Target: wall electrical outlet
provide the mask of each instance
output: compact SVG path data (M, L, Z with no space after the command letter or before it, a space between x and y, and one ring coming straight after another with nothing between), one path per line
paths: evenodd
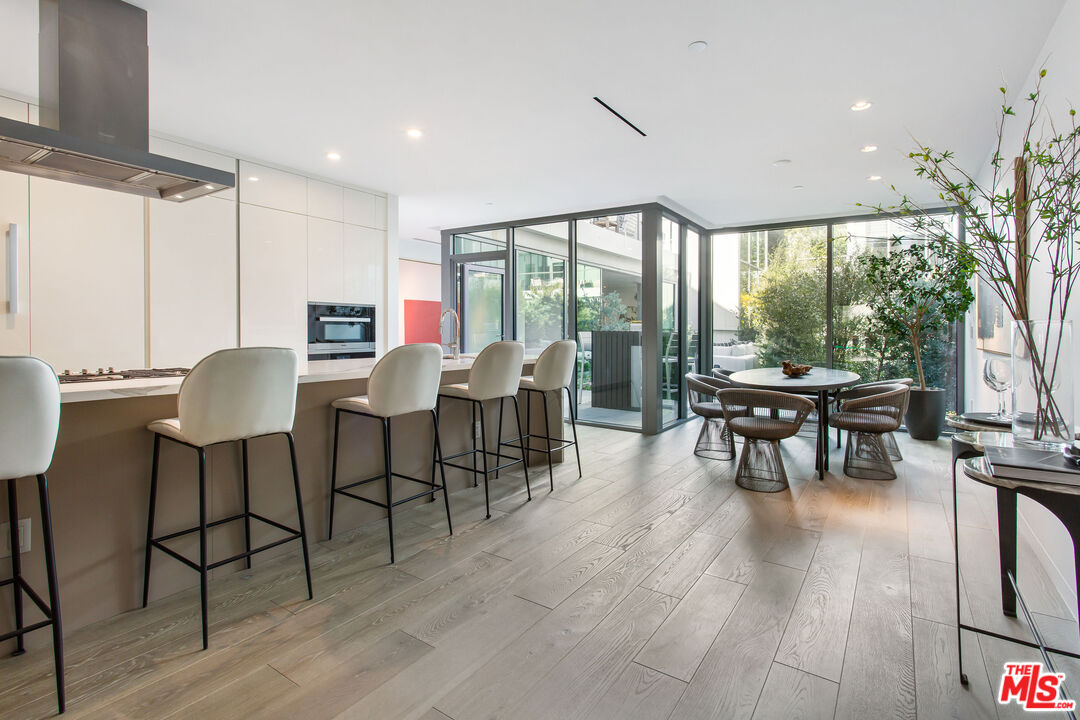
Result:
M29 553L31 549L31 519L29 517L20 519L19 524L19 535L20 553L23 554ZM11 557L10 528L10 523L2 523L0 526L0 558Z

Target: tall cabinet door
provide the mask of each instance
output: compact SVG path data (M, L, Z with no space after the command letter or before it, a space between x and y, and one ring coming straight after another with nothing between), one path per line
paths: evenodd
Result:
M307 218L300 214L242 203L240 207L240 310L241 346L293 347L297 352L302 368L306 367L307 327L306 315L307 275Z
M238 343L236 204L232 200L208 197L184 203L153 201L149 202L149 332L150 366L155 367L189 367L205 356L219 349L236 347Z
M0 355L25 355L30 353L29 322L29 176L0 171L0 289ZM26 122L28 117L28 105L23 103L0 96L0 116ZM18 265L16 274L9 271L9 259L15 259ZM15 225L13 235L8 231L11 225Z
M138 196L34 177L30 179L30 217L34 227L31 245L31 301L34 310L30 336L31 353L51 363L57 371L105 368L112 366L119 370L146 366L145 332L144 199Z

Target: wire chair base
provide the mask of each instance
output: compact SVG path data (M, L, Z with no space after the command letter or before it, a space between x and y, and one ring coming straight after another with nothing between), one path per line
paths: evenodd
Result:
M849 476L862 479L877 480L894 480L897 476L882 434L853 431L849 431L843 471Z
M702 458L727 461L735 458L736 454L733 434L722 418L704 418L694 450L695 455Z
M779 442L748 437L744 437L743 449L736 472L735 481L738 486L748 490L759 492L779 492L790 489L783 461L780 452Z

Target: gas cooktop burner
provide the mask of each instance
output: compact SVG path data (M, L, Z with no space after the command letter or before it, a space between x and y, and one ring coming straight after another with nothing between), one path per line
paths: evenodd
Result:
M69 370L65 370L57 376L61 383L85 382L113 380L153 378L183 377L190 372L190 368L170 368L136 369L117 371L111 367L107 369L99 368L95 374L83 368L80 373L73 373Z

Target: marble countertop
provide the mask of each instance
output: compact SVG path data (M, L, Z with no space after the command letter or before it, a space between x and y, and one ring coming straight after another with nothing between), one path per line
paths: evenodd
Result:
M183 378L179 377L162 378L144 378L61 384L61 403L67 403L177 394ZM306 368L302 368L298 378L299 384L367 379L377 359L353 359L349 360L329 360L309 362ZM459 360L443 359L442 368L444 373L470 369L475 356L463 355ZM536 356L527 356L524 363L529 366L536 361Z

